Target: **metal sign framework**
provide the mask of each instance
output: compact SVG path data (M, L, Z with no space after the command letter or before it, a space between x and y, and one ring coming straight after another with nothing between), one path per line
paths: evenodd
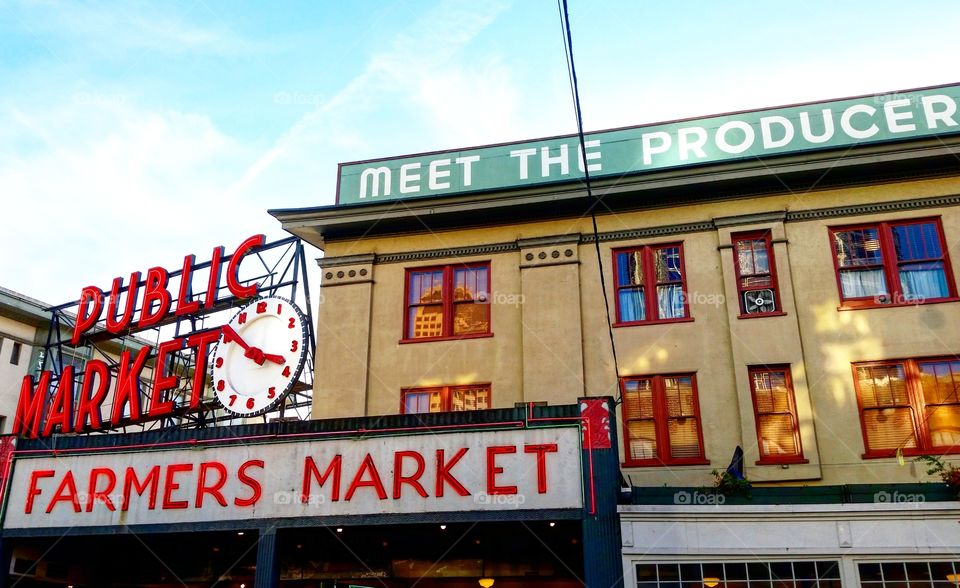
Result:
M316 341L304 246L298 237L290 237L254 248L244 258L240 279L243 284L258 283L257 296L281 296L300 306L307 319L309 342L307 358L297 382L289 393L275 409L257 417L241 417L225 411L215 398L207 380L200 410L188 411L191 382L199 351L189 348L168 354L165 372L180 377L177 388L167 391L166 398L175 402L176 410L169 416L159 420L134 423L125 418L112 431L132 432L151 430L202 428L221 425L282 420L309 420L311 408ZM233 310L249 302L233 295L225 284L217 286L216 301L212 308L189 315L171 315L153 327L138 329L133 325L118 336L105 329L105 318L101 318L79 346L73 347L69 342L77 318L78 300L48 308L50 322L46 342L40 355L38 369L52 371L51 396L67 364L78 365L74 377L77 390L83 377L83 368L77 364L93 359L101 359L109 366L111 378L116 379L119 369L118 358L123 351L135 352L145 346L156 346L159 341L172 338L183 338L219 327L231 318ZM143 400L149 402L153 394L151 379L141 378L141 393ZM170 291L178 291L182 270L169 271ZM193 264L193 274L210 270L211 261ZM193 292L190 286L189 300L207 299L206 290ZM223 255L218 271L230 261L231 255ZM155 351L147 362L155 370ZM138 299L134 315L143 311L142 304ZM132 284L127 284L119 291L126 294ZM139 287L145 286L141 278Z

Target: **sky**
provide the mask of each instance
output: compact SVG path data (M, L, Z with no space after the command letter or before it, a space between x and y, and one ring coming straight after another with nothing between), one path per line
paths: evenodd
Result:
M287 236L267 209L333 205L338 162L574 133L576 129L556 0L323 1L247 3L211 0L156 2L0 1L0 285L52 304L75 300L85 285L108 289L113 278L158 265L177 270L188 252L203 262L216 244L232 250L247 236L263 232L270 240ZM960 2L931 0L913 5L880 1L736 2L665 2L568 0L586 131L749 109L960 82Z

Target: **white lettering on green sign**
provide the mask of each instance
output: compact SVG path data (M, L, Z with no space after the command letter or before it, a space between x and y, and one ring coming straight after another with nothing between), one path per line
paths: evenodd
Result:
M582 151L577 136L570 136L339 165L338 204L375 203L409 198L512 189L581 179L587 171L595 178L631 175L684 166L731 161L907 139L936 137L960 133L957 113L960 100L960 84L899 93L740 113L676 122L588 133Z

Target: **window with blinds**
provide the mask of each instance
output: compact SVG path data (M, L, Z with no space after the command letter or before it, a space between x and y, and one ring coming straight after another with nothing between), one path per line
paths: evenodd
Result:
M795 399L789 366L753 366L748 369L757 430L760 459L758 463L800 463L804 462L799 430Z
M673 464L705 464L701 426L695 379L693 374L676 375L653 376L624 378L621 383L623 396L622 413L626 452L625 465L646 466Z
M954 453L960 451L960 358L923 358L858 364L853 367L865 447L865 457L885 457L895 454L898 450L905 454L916 455L927 452Z
M490 396L490 383L464 386L447 386L428 388L404 389L401 395L401 407L402 413L409 414L477 410L487 409L491 407Z
M490 271L489 262L466 265L411 269L407 271L405 310L404 341L430 340L488 335L490 331Z

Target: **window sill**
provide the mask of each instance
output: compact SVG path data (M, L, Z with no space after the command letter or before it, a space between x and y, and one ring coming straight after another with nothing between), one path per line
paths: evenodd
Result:
M790 458L763 458L755 462L755 465L760 466L771 466L794 465L808 464L810 460L800 457L794 457Z
M402 339L397 342L400 344L409 344L433 342L444 341L452 341L468 339L473 339L490 338L495 335L492 333L478 333L480 334L459 335L455 336L443 337L419 338L413 339Z
M759 318L774 317L787 316L787 313L782 311L775 312L766 313L748 314L742 314L738 315L738 319L752 319Z
M667 324L692 322L694 321L694 317L682 317L684 318L672 319L649 320L641 321L617 322L612 325L614 328L638 326Z
M901 455L906 458L910 458L925 455L953 455L960 454L960 447L954 447L950 448L945 447L941 448L932 448L920 449L914 448L902 450ZM861 455L861 459L873 459L896 458L896 451L892 450L870 451L866 452Z
M621 466L626 468L639 467L666 467L677 466L700 465L710 465L710 461L702 458L689 458L667 461L663 461L659 459L645 460L627 460L622 462Z
M953 297L936 299L919 302L908 302L892 304L875 303L871 301L848 301L837 307L837 311L846 311L883 308L897 308L923 306L932 304L949 303L960 301L960 297Z

